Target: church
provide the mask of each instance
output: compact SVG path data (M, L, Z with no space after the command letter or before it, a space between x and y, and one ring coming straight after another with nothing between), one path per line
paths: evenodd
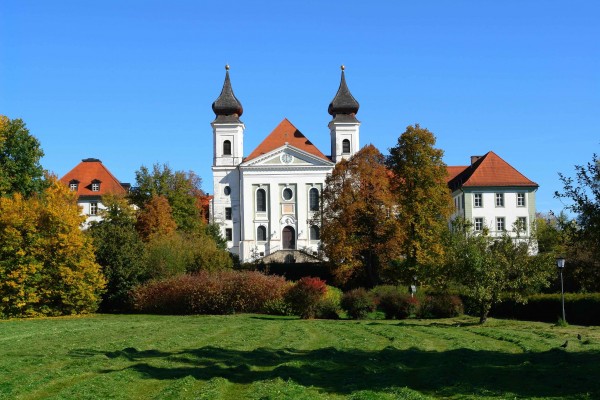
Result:
M326 155L320 150L288 120L284 119L248 156L244 157L244 124L240 119L243 113L242 103L234 96L227 65L224 84L221 93L211 106L217 118L211 123L213 130L213 196L210 213L212 221L221 227L221 234L227 241L228 249L244 262L262 259L280 262L310 257L318 253L320 242L320 225L314 221L314 216L320 207L320 196L326 179L338 161L350 157L359 150L359 121L355 118L360 106L347 87L343 65L339 89L327 109L332 118L329 124L331 143L330 155Z
M211 123L213 130L213 198L210 207L211 221L220 226L222 236L226 238L228 249L244 262L262 259L266 262L298 262L316 261L320 245L320 227L315 218L326 179L338 161L350 157L360 150L359 135L360 122L356 119L360 105L352 95L346 83L344 67L342 66L340 86L328 108L331 119L329 126L331 142L330 155L325 155L286 118L245 158L243 144L245 124L240 120L244 109L233 93L227 66L224 84L221 93L211 106L217 118ZM471 221L475 232L487 232L496 237L504 234L529 236L536 212L535 197L538 186L497 155L491 151L482 156L472 156L470 166L447 166L447 181L455 206L451 219L461 217Z

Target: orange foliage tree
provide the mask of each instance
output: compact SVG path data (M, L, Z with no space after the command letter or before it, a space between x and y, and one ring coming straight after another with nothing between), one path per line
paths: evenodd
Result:
M91 239L80 230L80 226L84 219L76 202L76 195L54 178L46 178L50 186L38 196L33 196L27 199L17 192L11 198L0 198L0 315L10 316L64 315L91 312L96 310L105 282L100 267L95 261Z
M177 229L177 225L172 215L172 209L167 198L163 196L152 196L140 211L138 215L136 228L143 239L148 240L155 235L170 235Z
M398 221L393 217L396 207L394 196L391 190L389 172L384 164L384 156L372 145L367 145L348 160L343 160L336 165L331 175L327 178L322 197L323 202L322 211L316 216L322 222L321 242L324 253L332 263L335 277L341 284L373 286L380 282L387 266L391 261L400 256L400 246L403 240Z

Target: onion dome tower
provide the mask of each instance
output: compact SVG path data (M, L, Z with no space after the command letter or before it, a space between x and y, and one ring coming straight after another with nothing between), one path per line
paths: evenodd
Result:
M226 72L225 79L222 90L219 96L212 104L212 109L215 114L216 118L211 124L213 128L213 145L214 151L213 166L236 166L242 161L243 153L243 134L245 127L243 123L239 118L243 113L243 106L233 93L229 73L229 65L225 65Z
M243 113L243 108L241 104L234 94L231 85L229 74L229 65L226 65L226 74L224 83L220 96L212 103L212 109L216 116L215 122L242 122L238 119Z
M346 83L345 74L345 68L342 64L341 69L341 81L337 93L329 105L328 112L333 118L329 125L331 137L331 157L334 162L349 158L359 150L359 129L360 123L356 118L359 108L359 104L350 92Z

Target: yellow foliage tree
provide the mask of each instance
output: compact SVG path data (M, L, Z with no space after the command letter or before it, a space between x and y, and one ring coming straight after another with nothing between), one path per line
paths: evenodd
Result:
M49 187L40 195L26 199L17 192L10 198L0 198L0 315L9 316L64 315L92 312L96 309L105 283L100 267L95 261L91 239L79 229L83 220L76 202L76 195L70 191L53 177L48 177Z

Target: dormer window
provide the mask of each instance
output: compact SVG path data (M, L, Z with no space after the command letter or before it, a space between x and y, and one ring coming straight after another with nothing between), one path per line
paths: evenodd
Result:
M93 192L97 192L100 191L100 187L101 181L100 181L96 179L92 181L91 189Z
M69 189L76 192L78 189L78 187L79 181L75 180L71 180L69 183Z

